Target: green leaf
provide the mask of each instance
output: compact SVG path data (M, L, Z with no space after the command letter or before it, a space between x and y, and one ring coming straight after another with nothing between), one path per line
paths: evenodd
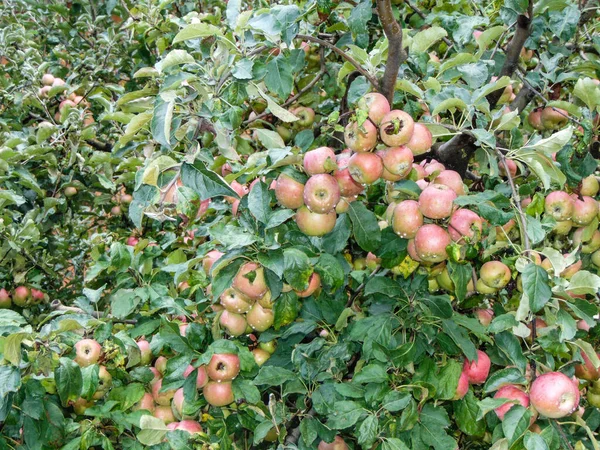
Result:
M171 148L170 142L171 136L171 127L175 102L173 101L164 102L160 97L157 97L157 102L154 109L154 113L151 122L151 129L154 139L162 145L168 148Z
M356 383L387 383L388 379L385 367L378 364L370 364L363 367L359 372L354 375L353 380Z
M384 438L385 440L383 442L381 446L381 450L410 450L410 449L404 442L397 438Z
M339 401L334 404L332 411L327 420L327 424L331 429L342 430L354 426L365 413L360 404L353 401Z
M401 293L401 287L399 283L395 280L384 276L376 276L369 279L365 286L364 291L364 295L367 296L375 294L381 294L387 296L391 298L397 298Z
M482 400L478 402L479 411L477 416L477 420L481 419L490 412L505 404L510 401L505 398L497 398L487 397Z
M504 331L504 332L497 334L494 339L497 347L504 356L515 365L524 373L527 365L527 361L522 351L521 345L517 337L508 331Z
M273 307L274 317L274 326L275 330L279 330L282 327L288 325L294 321L297 317L301 307L298 297L295 292L291 291L283 293L280 297L277 298Z
M527 383L522 373L518 368L514 367L509 367L491 373L484 386L484 392L489 393L494 391L505 385L510 384L521 384L525 385Z
M419 301L427 306L433 316L438 317L442 319L450 319L453 314L452 304L448 295L427 295L419 299Z
M349 204L348 215L352 223L353 232L357 243L363 250L370 252L375 252L379 246L381 239L381 231L379 227L377 219L374 213L366 208L366 206L360 202L356 201Z
M173 44L187 40L200 38L204 37L217 36L215 37L223 36L220 30L215 26L205 23L194 24L188 25L177 34L173 40Z
M244 400L250 404L256 404L260 401L261 397L260 392L256 386L251 380L245 380L240 378L236 378L232 384L234 396L236 400Z
M379 422L377 416L373 414L368 416L360 425L357 433L358 443L364 448L370 448L374 443L378 433Z
M60 366L55 370L54 375L57 390L63 406L67 406L71 400L76 400L80 397L83 385L83 380L80 366L70 358L60 358Z
M444 408L435 406L428 402L421 411L419 419L421 426L421 439L426 445L434 447L437 450L446 450L455 449L457 445L455 440L446 433L444 429L448 427L450 423L446 410Z
M271 212L270 204L271 198L268 188L263 182L259 181L258 183L255 183L248 195L248 208L251 214L260 222L264 224L268 223Z
M348 25L351 31L354 35L361 34L365 33L368 23L372 16L372 2L369 0L363 0L352 8L350 14L348 18Z
M293 83L292 68L287 59L281 56L278 56L269 62L266 67L266 75L264 81L267 88L278 95L281 100L286 99L290 94L293 88Z
M469 264L460 264L450 261L448 264L448 269L450 277L455 287L455 294L458 301L462 303L466 297L468 283L472 280L472 266Z
M224 179L214 172L208 169L202 161L196 160L194 164L184 163L181 168L181 178L183 185L192 189L204 200L219 196L231 196L235 198L240 198L237 194L227 183Z
M472 391L470 389L465 396L454 404L454 410L456 422L460 430L464 433L471 436L482 436L485 432L486 427L484 421L478 418L479 408L477 401Z
M267 101L267 106L270 112L275 116L281 120L288 123L294 122L300 119L289 111L285 109L278 105L276 101L270 96L263 92L258 86L254 84L249 84L246 88L249 93L255 91ZM304 130L307 131L311 130Z
M322 253L319 258L315 266L315 270L320 276L322 285L329 288L332 292L343 286L345 278L344 270L338 259L327 253Z
M549 285L549 277L547 272L540 266L533 263L529 263L522 272L522 282L524 294L528 298L531 311L535 313L541 310L550 299L553 294Z
M300 250L293 248L284 250L284 276L287 283L295 289L300 291L307 288L309 279L313 272L313 268L307 255Z
M119 290L111 294L111 313L118 319L124 319L133 312L134 312L141 300L132 289L119 289Z
M175 49L170 52L159 62L154 66L159 72L163 72L167 69L173 66L177 65L190 64L195 62L194 58L186 51L181 49Z
M262 366L259 372L252 382L257 386L263 385L274 386L279 386L283 384L288 381L292 381L297 379L297 375L293 372L287 369L281 367L269 366Z
M19 366L21 362L21 345L24 339L28 337L30 333L21 332L19 333L12 333L5 338L4 343L3 351L4 355L3 356L5 360L9 362L15 366Z
M467 332L453 321L448 319L442 321L442 330L450 336L450 337L461 350L469 361L473 361L477 359L477 350L475 346L469 338Z
M567 289L570 293L575 294L586 294L595 295L600 288L600 277L590 272L583 270L579 270L570 280Z
M168 430L168 428L162 420L150 415L143 415L140 419L140 427L141 431L136 435L137 439L141 444L151 446L160 444L163 440Z
M462 372L462 364L455 360L451 359L440 371L437 378L438 378L436 397L441 399L450 400L455 396L460 376Z
M546 442L543 437L536 433L529 431L527 431L524 436L523 442L526 449L529 450L550 450Z
M417 33L413 38L412 43L410 49L410 53L421 53L425 52L425 51L448 34L446 30L438 26L432 26Z
M393 412L397 412L403 410L409 403L411 399L411 396L408 392L390 391L384 398L383 402L381 406L388 411Z
M273 131L261 128L255 130L257 136L259 140L264 147L268 149L280 149L285 147L285 143L281 137L278 133Z
M127 246L120 242L113 242L110 249L110 263L113 268L118 272L122 272L127 271L131 263L131 255Z
M506 438L512 443L522 436L528 429L530 425L531 411L520 405L513 405L504 416L502 423L502 429Z
M232 75L237 79L245 80L252 79L253 75L252 70L254 63L251 59L242 59L237 62L232 70Z
M21 376L19 368L8 365L0 366L0 400L7 398L8 393L13 392L17 392L21 385Z
M594 111L599 104L600 106L600 89L594 80L590 78L579 78L573 90L573 94L585 103L590 110L590 111Z

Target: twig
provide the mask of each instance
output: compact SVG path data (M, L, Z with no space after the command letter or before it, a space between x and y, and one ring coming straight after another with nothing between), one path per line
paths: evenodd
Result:
M298 425L298 426L292 429L288 435L285 440L285 444L288 445L295 444L297 443L301 433L300 430L300 425ZM311 408L304 418L308 418L313 417L316 415L316 411L312 408Z
M566 446L569 450L573 450L573 448L569 440L565 434L563 429L559 422L555 419L552 419L550 422L554 425L555 429L557 429L560 435Z
M346 307L350 307L354 302L357 299L362 295L362 292L367 282L375 276L379 271L380 267L377 267L369 276L366 281L360 284L356 290L354 295L350 297L346 304ZM383 269L385 270L381 271L382 276L385 276L389 271L389 269Z
M297 38L313 42L328 48L347 61L351 64L364 76L368 79L372 86L379 90L379 85L378 81L361 66L356 60L339 48L327 41L308 35L298 34Z
M402 40L402 28L394 17L391 4L391 0L377 0L377 9L380 21L385 34L388 40L388 55L384 74L382 78L382 83L380 91L385 95L391 106L393 103L395 85L398 75L400 65L409 57L403 47Z
M112 150L112 146L110 144L101 142L97 140L93 139L89 139L85 141L87 143L98 150L105 152L109 152Z

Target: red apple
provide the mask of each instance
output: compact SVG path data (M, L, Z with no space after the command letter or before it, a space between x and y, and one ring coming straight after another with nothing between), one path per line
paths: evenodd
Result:
M383 163L380 157L373 153L356 153L348 160L348 169L354 181L362 185L371 184L378 180L382 176L383 170Z
M458 172L451 170L441 170L432 183L444 185L450 188L459 196L465 194L464 184L461 176Z
M221 354L214 354L207 366L206 372L211 380L219 382L232 380L239 374L240 368L240 361L238 355L227 353Z
M215 262L219 259L225 254L221 252L216 250L212 250L207 253L202 262L202 266L204 270L207 275L210 274L210 271Z
M467 375L470 384L481 384L485 382L489 374L491 362L487 354L480 350L477 350L477 361L471 361L465 360L463 370Z
M364 95L357 103L358 108L368 112L369 119L376 125L379 125L384 116L391 111L390 105L385 96L379 93L373 93L375 92Z
M412 152L415 156L423 154L429 151L431 148L433 141L432 133L429 130L425 125L419 123L415 123L412 136L406 145Z
M12 300L15 305L21 307L25 307L29 305L30 299L30 291L27 287L23 286L18 286L14 291Z
M221 407L226 406L234 402L234 397L231 382L220 382L210 381L203 389L203 394L207 402L211 405L217 407Z
M528 121L531 127L539 131L543 131L545 128L541 120L541 116L543 108L539 107L534 109L529 113L528 117Z
M392 110L382 118L379 130L381 139L387 146L394 147L406 144L409 142L413 134L414 128L414 121L408 113L400 110Z
M448 227L448 231L453 241L460 243L474 243L479 241L482 236L483 224L483 219L474 212L467 209L458 209L451 216Z
M172 399L175 393L175 389L167 390L161 393L162 383L163 379L157 379L152 385L152 393L154 400L157 405L163 406L170 405Z
M340 436L336 436L333 442L329 443L326 443L326 442L322 440L319 444L317 448L317 450L349 450L349 448L345 442Z
M340 189L337 181L333 176L326 174L318 174L310 177L306 183L303 196L304 204L313 212L323 214L331 212L336 206L340 199Z
M131 246L135 246L138 244L139 240L139 239L133 236L129 236L126 241L126 245Z
M308 297L314 293L320 288L321 284L321 278L317 272L313 272L309 279L308 287L302 291L295 291L299 298L303 298Z
M586 353L582 351L581 355L584 361L584 364L579 364L575 366L575 376L581 379L589 381L597 381L600 377L600 371L594 366L589 358ZM600 354L597 355L600 357Z
M515 385L505 385L498 390L494 396L494 398L504 398L510 400L517 400L521 406L525 408L529 408L529 397L522 389ZM505 415L514 405L514 403L507 403L495 409L495 413L496 413L500 420L503 420Z
M579 407L580 394L578 389L570 378L560 372L550 372L537 377L533 382L530 388L530 399L531 403L539 413L548 418L561 418L571 414Z
M469 387L469 382L468 375L463 371L460 376L459 379L456 392L454 397L453 400L457 400L461 399L467 394Z
M567 111L559 108L549 107L545 107L541 113L541 122L543 126L546 130L558 130L562 128L568 124L569 120Z
M413 163L413 153L407 146L400 146L398 147L392 147L387 149L383 152L382 161L385 169L391 173L402 178L406 177L411 172Z
M145 365L147 365L151 363L152 359L152 353L149 342L143 339L136 342L140 350L141 354L141 359L140 364Z
M198 367L196 387L199 389L204 387L208 381L208 376L205 364ZM185 379L195 370L194 366L190 365L185 369L183 375Z
M402 238L406 239L410 239L414 238L418 230L423 224L423 216L420 211L418 202L413 200L405 200L394 207L391 220L393 229L396 234Z
M9 308L12 306L12 302L10 294L5 288L1 288L3 289L0 289L0 309L4 309Z
M494 317L494 311L491 309L478 309L473 312L479 321L483 326L488 326L492 321Z
M304 204L303 198L304 190L304 185L285 173L282 173L276 181L275 192L276 197L280 205L286 208L292 209L296 209L300 207Z
M233 281L232 285L235 289L249 298L255 300L261 297L266 293L267 289L266 281L264 275L264 270L262 266L255 262L247 262L241 266Z
M165 405L159 405L161 406L156 406L153 412L153 416L163 421L167 425L175 421L175 417L172 411L171 406Z
M296 224L303 233L309 236L322 236L330 232L334 229L337 217L336 212L332 211L326 214L322 214L311 212L305 205L297 210L295 217Z
M355 121L350 121L346 126L344 132L344 140L347 147L356 152L369 152L373 150L377 144L378 135L376 126L367 118L361 126Z
M422 191L419 197L419 207L422 214L426 217L432 219L444 219L451 216L454 206L454 201L457 197L456 193L453 190L446 186L441 184L431 184Z
M91 339L85 339L78 341L75 345L76 356L74 360L82 367L86 367L90 365L95 364L100 358L102 352L102 348L100 344L95 340Z
M153 412L155 408L155 405L154 400L152 394L148 393L144 393L143 397L136 403L132 409L135 411L140 410L147 410L151 412Z
M480 270L480 279L489 287L496 289L501 289L507 285L511 278L511 270L507 265L499 261L491 261L484 263Z
M303 159L303 165L306 172L310 175L314 175L324 173L329 173L337 169L336 157L333 149L326 147L319 147L319 148L306 152Z
M189 434L193 434L200 433L203 431L201 426L197 421L191 420L183 420L181 421L180 421L175 429L178 430L182 430L188 432Z
M573 223L579 226L585 226L592 222L592 221L598 214L598 202L594 199L588 196L584 196L580 198L574 195L572 196L573 202L573 212L571 218Z
M419 228L414 239L414 244L416 253L421 261L434 263L441 262L447 259L446 247L451 244L451 239L449 234L444 229L437 225L433 224L426 224Z

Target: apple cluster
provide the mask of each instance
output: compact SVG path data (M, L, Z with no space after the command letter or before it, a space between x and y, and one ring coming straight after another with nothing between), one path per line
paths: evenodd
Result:
M21 285L16 287L12 293L12 295L6 288L0 288L0 309L10 309L13 305L21 308L25 308L36 305L48 300L47 294L35 288L30 288Z
M57 111L54 117L56 122L60 122L63 111L67 108L74 108L81 105L84 109L83 118L83 126L89 126L95 122L91 112L89 111L90 103L83 97L73 92L65 96L61 96L61 100ZM53 87L67 86L65 80L54 76L49 73L45 73L41 79L42 86L38 91L38 96L42 99L48 98ZM38 126L52 126L52 124L48 122L43 122Z
M538 107L531 111L528 116L528 121L531 127L538 131L547 131L558 130L565 127L569 121L569 117L567 111L559 108L551 107Z

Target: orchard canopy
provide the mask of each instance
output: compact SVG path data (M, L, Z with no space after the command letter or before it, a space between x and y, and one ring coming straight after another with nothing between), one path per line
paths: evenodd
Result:
M273 449L327 450L600 450L600 194L600 3L596 0L228 0L5 0L0 3L0 449L228 450Z

